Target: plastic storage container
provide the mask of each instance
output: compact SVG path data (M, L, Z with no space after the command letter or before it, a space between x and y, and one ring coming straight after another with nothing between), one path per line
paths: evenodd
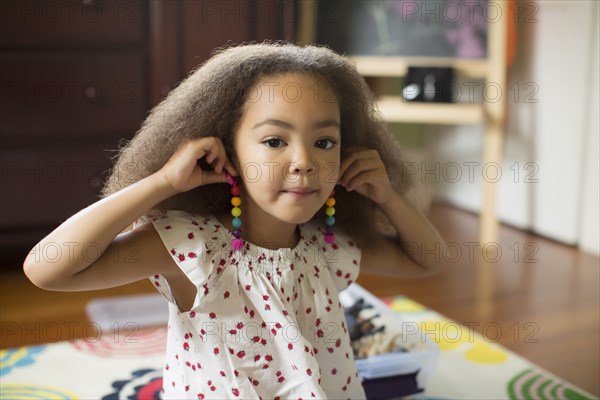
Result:
M368 399L389 399L423 392L427 378L435 367L439 351L438 346L418 330L418 324L407 320L397 313L389 309L386 304L358 284L354 283L340 293L340 302L344 308L350 307L362 298L366 304L373 307L368 311L373 314L379 314L385 319L386 333L391 334L401 334L395 340L395 345L407 351L401 352L384 353L356 360L357 369Z

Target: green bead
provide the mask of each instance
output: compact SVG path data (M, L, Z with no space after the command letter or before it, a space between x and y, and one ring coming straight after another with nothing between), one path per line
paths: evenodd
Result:
M327 207L325 211L326 215L331 217L332 216L335 214L335 208L331 207Z
M241 209L238 207L233 207L231 211L231 215L235 217L239 217L241 214Z
M330 226L335 224L335 218L331 216L330 216L326 218L326 224Z

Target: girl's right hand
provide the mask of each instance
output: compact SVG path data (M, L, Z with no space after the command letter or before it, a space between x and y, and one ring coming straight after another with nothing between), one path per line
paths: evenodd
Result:
M180 146L161 169L157 173L162 174L177 193L185 192L197 187L214 183L227 183L226 176L224 169L234 176L239 175L232 164L227 157L224 146L220 138L216 137L202 137L187 141ZM205 156L206 163L212 165L213 171L202 170L196 162Z

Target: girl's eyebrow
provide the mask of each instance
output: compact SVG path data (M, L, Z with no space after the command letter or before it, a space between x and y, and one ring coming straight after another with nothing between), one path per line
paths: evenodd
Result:
M261 126L268 124L281 127L288 129L294 129L293 125L287 122L271 118L269 118L261 122L255 124L251 129L254 130ZM313 129L319 129L332 126L338 128L340 127L340 123L334 119L330 119L318 122L313 125Z

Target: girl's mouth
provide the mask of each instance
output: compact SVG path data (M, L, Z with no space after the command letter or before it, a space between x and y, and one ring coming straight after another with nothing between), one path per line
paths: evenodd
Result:
M296 188L294 189L286 190L282 191L282 192L291 196L294 198L298 199L302 199L307 198L311 196L317 192L317 190L306 188Z

